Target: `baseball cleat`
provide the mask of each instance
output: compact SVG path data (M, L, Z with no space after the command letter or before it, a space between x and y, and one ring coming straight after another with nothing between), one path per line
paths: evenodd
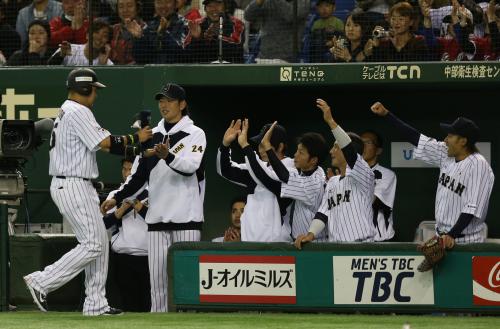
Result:
M42 312L47 312L48 308L47 306L46 295L32 287L28 282L28 280L26 276L23 278L27 287L31 294L34 302L37 306Z
M100 315L109 316L123 315L124 313L121 309L117 309L117 308L110 307L110 309L102 314Z

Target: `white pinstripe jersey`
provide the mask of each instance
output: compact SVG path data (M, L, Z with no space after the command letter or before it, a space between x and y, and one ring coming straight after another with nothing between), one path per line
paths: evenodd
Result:
M318 167L311 175L307 176L302 174L295 168L288 168L289 172L289 178L287 183L281 183L281 197L293 199L295 204L291 207L293 210L293 214L290 214L291 222L291 233L294 238L301 234L307 234L310 225L322 201L323 197L326 179L325 174L322 168ZM316 242L328 241L327 231L323 230L315 239Z
M74 101L66 100L61 107L59 114L55 121L50 141L50 152L49 175L54 176L80 177L83 178L97 178L99 173L96 158L96 151L99 150L99 143L111 134L108 131L100 127L90 109Z
M391 170L382 166L378 163L372 167L373 172L378 171L381 176L375 175L375 196L389 208L393 209L397 179L395 173ZM387 220L387 226L386 224L386 220L382 211L379 211L377 215L378 228L376 231L375 241L382 241L392 239L395 233L393 225L393 213L392 211Z
M345 177L335 176L330 179L327 184L321 205L318 212L328 217L328 231L329 241L334 242L352 242L373 241L375 234L375 229L372 222L373 214L372 204L374 196L374 174L369 166L361 156L357 153L357 159L353 168L347 166Z
M494 180L494 173L486 160L480 153L473 153L463 160L458 162L452 157L448 157L448 148L444 142L440 142L421 134L418 145L414 152L414 158L419 159L440 168L435 204L436 231L448 233L456 223L461 213L466 213L474 216L471 222L463 231L464 236L454 240L458 243L464 243L481 242L485 240L481 233L484 228L484 224Z

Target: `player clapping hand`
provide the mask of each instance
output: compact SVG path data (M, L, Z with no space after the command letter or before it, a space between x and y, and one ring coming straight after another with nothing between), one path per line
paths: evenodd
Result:
M274 121L270 128L267 131L261 141L261 145L265 151L272 149L271 138L272 135L275 127L277 123L277 121Z
M166 136L165 136L162 144L156 144L154 147L155 154L160 158L162 159L166 159L168 155L170 147L170 139Z
M223 145L227 147L229 147L232 142L236 139L238 135L241 130L241 119L237 119L236 122L232 120L230 125L226 131L223 137Z
M248 140L248 131L249 123L248 119L245 118L242 123L241 131L238 134L238 142L240 146L242 149L249 145Z

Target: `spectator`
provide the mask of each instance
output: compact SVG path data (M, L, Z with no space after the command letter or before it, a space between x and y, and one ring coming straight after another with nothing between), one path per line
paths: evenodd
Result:
M114 270L114 279L120 292L122 303L122 309L125 311L138 312L148 312L151 306L150 293L150 287L147 251L148 243L148 229L145 219L148 210L147 195L147 189L133 199L124 201L107 212L103 219L107 230L112 229L110 262ZM138 165L139 157L135 159L126 158L122 160L122 176L124 183ZM111 199L120 190L114 190L108 195L107 199Z
M25 46L27 44L28 36L28 30L30 23L34 20L43 20L50 21L52 18L63 15L62 7L61 3L57 1L53 0L33 0L33 3L21 9L18 14L16 24L16 30L21 38L21 46Z
M302 40L306 18L310 9L310 0L297 0L297 17L294 17L293 11L293 1L279 0L253 0L245 9L244 16L245 20L254 23L261 23L259 35L260 37L260 50L256 60L259 63L283 63L296 61L297 49L293 48L295 36L298 41ZM294 26L298 27L297 31Z
M0 65L3 65L10 56L17 50L21 48L20 39L19 35L12 26L7 23L6 18L6 5L0 0Z
M363 157L373 171L375 179L375 195L373 203L373 223L376 229L375 241L382 241L389 242L393 240L395 234L393 220L393 208L395 196L397 179L395 173L391 170L380 165L378 160L383 151L383 140L379 133L369 130L362 133L360 136L364 144Z
M192 39L190 46L191 56L195 62L209 63L218 59L219 51L219 39L218 41L220 23L218 19L223 18L222 47L222 60L228 61L234 63L243 63L243 49L244 25L242 21L237 18L226 13L224 0L204 0L203 3L205 7L206 17L193 22L189 22Z
M5 21L10 25L14 27L16 26L16 22L19 11L23 8L31 4L33 0L4 0L0 1L5 7Z
M500 55L500 37L499 33L500 25L500 7L492 0L487 7L486 12L487 20L488 24L485 31L485 36L483 37L476 36L472 34L473 26L471 18L464 14L460 15L460 19L461 37L460 41L461 47L464 53L464 60L473 60L480 61L497 60Z
M453 61L458 59L461 52L461 47L459 43L461 39L461 34L462 32L458 23L459 19L458 17L459 5L457 1L453 1L452 11L450 15L444 16L441 25L439 37L434 37L434 32L432 24L432 10L427 2L428 1L422 1L420 5L422 14L424 31L426 42L432 56L435 60L448 61Z
M184 16L187 20L194 21L198 19L201 19L202 17L198 9L194 7L192 7L192 0L176 0L176 6L178 14Z
M211 241L215 242L236 242L241 241L241 223L240 219L242 214L243 214L246 203L246 197L236 197L231 202L231 211L230 218L231 222L229 227L225 231L223 236L216 238Z
M330 57L329 49L332 45L328 42L334 37L336 33L342 32L344 29L344 23L336 17L332 16L335 10L335 0L319 0L316 5L316 10L318 17L313 23L311 30L310 62L327 62Z
M190 41L188 21L176 12L176 0L155 0L155 11L156 15L152 21L148 22L146 29L139 34L134 34L133 56L138 64L144 64L153 63L157 64L164 63L177 63L186 62L187 58L185 49L188 45Z
M331 52L333 56L333 60L337 62L364 62L366 57L364 50L371 35L372 29L373 27L369 18L365 13L355 13L348 16L345 25L345 39L337 37L333 37Z
M109 44L111 30L109 24L101 20L97 20L92 23L91 30L93 33L93 38L92 53L93 65L113 65L113 62L109 59L111 48ZM90 47L89 42L83 45L75 44L70 44L64 41L61 47L61 56L64 56L63 64L69 66L85 66L89 64L90 52Z
M55 53L54 49L49 48L50 36L50 27L47 21L41 21L35 20L30 23L28 30L28 44L21 49L12 54L12 55L7 62L7 65L12 66L43 65L60 65L63 59L59 56L51 56Z
M120 22L112 26L113 34L111 44L111 59L114 64L135 64L135 60L133 56L133 51L134 35L140 36L146 25L140 16L142 11L142 3L138 0L117 0L117 10Z
M62 0L63 14L50 20L51 34L51 46L56 47L64 41L75 44L84 44L87 40L87 31L90 23L86 17L85 0Z
M392 7L389 12L390 30L389 35L385 35L383 29L379 26L375 27L373 34L377 34L381 37L375 37L368 41L365 51L371 61L381 62L424 61L430 59L429 51L423 36L415 36L413 32L416 26L416 20L413 7L407 2L400 2Z

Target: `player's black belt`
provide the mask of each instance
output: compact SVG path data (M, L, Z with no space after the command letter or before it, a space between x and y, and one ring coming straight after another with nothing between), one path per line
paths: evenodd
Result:
M90 181L90 180L89 178L73 177L68 177L70 178L79 178L85 181ZM57 178L62 179L66 179L67 177L65 176L54 176Z

